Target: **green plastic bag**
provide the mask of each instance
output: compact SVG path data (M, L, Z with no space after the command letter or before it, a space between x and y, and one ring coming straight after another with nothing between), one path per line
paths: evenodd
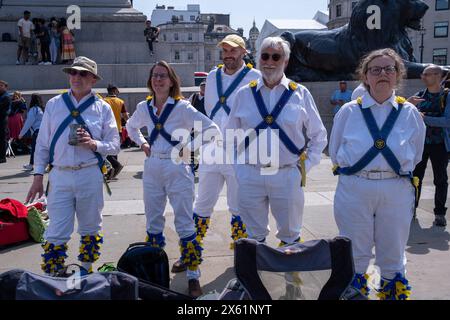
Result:
M35 242L42 243L44 242L44 233L48 226L49 222L48 216L45 212L41 212L33 206L28 209L28 213L27 222L28 220L29 233L31 237Z
M98 268L98 272L110 272L117 271L117 269L114 264L115 263L109 262L111 263L106 263L102 265L102 266Z

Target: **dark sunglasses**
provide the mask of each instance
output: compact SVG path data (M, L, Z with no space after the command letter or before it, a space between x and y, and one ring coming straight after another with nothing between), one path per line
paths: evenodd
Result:
M282 56L281 54L275 53L271 55L267 53L262 53L261 56L261 60L266 61L268 61L271 57L274 62L278 62L280 60Z
M89 73L88 71L83 71L85 70L79 71L74 69L70 69L68 72L70 75L75 76L78 74L82 77L87 77Z

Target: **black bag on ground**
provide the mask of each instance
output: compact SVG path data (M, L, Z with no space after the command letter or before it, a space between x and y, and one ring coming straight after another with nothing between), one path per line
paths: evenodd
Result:
M143 242L145 243L132 243L118 261L117 268L120 272L124 272L134 276L141 280L164 287L168 289L170 288L169 262L168 257L165 251L161 249L152 247L150 243Z
M192 297L170 290L170 285L169 262L166 252L162 249L152 247L148 242L131 244L119 260L117 266L118 270L137 277L139 281L139 298L143 300L193 300Z
M62 277L52 277L45 275L41 275L19 269L16 269L0 274L0 300L138 300L138 279L130 275L121 272L95 273L77 277L73 276L68 278Z

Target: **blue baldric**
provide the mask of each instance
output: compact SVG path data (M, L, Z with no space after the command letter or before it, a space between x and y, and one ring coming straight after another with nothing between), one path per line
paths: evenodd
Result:
M269 127L278 130L279 137L282 142L290 152L294 154L299 156L303 153L303 149L299 149L284 131L276 122L278 117L289 100L295 91L290 88L285 90L271 113L269 114L268 110L263 100L261 93L257 90L256 86L252 86L251 88L255 102L257 106L259 112L263 119L263 121L255 128L256 136L259 136L260 132ZM246 137L245 142L245 148L248 148L249 144L249 137Z
M227 100L232 93L236 90L244 78L252 68L246 65L244 68L236 78L230 85L227 90L223 94L222 73L222 66L219 66L216 72L216 76L217 92L219 97L219 101L217 102L210 115L210 118L212 121L219 110L222 109L229 115L231 110L227 104Z
M85 126L85 130L92 136L92 135L84 120L80 115L91 106L98 99L94 96L90 97L90 98L77 108L73 104L68 93L64 93L62 96L66 106L69 110L70 113L64 121L60 125L54 135L52 141L50 145L49 154L49 164L52 165L54 158L54 153L57 142L63 133L70 124L75 120L80 124ZM95 157L98 159L98 165L101 171L104 164L104 160L102 156L98 152L94 152Z
M152 146L160 134L168 143L169 143L174 147L181 142L172 140L172 136L164 129L164 125L173 110L179 101L180 100L175 100L174 104L167 104L161 114L159 118L154 114L151 104L151 98L147 103L148 110L152 121L154 125L154 128L150 135L148 143Z
M401 172L401 165L395 155L387 144L387 140L403 108L403 104L399 103L398 106L398 110L393 107L381 130L379 130L376 121L370 108L363 108L361 103L358 103L369 131L374 141L374 144L359 161L352 166L343 168L337 167L334 171L334 175L352 175L364 169L380 152L394 172L400 176L412 178L412 172Z

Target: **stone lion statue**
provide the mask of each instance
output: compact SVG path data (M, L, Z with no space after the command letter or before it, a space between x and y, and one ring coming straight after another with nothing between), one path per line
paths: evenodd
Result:
M294 34L285 31L281 36L290 43L292 53L286 72L287 76L296 81L335 81L344 79L351 80L361 58L366 54L374 50L384 48L393 48L403 59L408 71L408 78L418 78L426 65L417 63L414 57L412 45L405 28L420 29L420 21L429 8L423 1L417 0L360 0L354 8L349 24L333 30L303 31ZM367 12L367 8L372 5L377 5L381 10L381 29L370 30L367 25L367 20L373 15Z

